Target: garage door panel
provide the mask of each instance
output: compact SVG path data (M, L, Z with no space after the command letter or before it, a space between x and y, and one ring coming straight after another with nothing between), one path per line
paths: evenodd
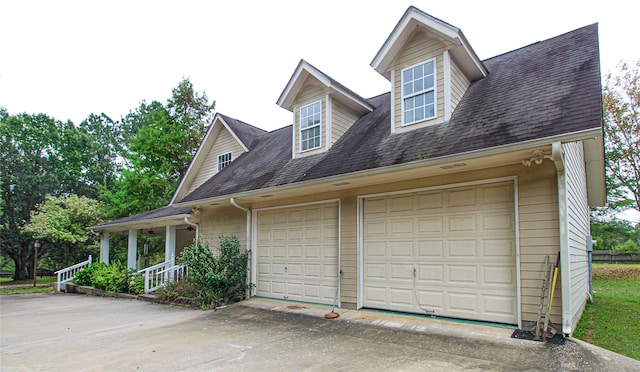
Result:
M443 217L437 216L433 217L418 217L417 222L417 233L421 235L439 235L443 233L444 227L444 222Z
M441 209L444 205L444 191L432 191L430 192L416 193L416 209L418 210Z
M386 267L387 265L383 263L378 263L380 264L365 264L365 276L369 278L371 279L369 280L379 279L384 281L387 276L386 271Z
M390 253L391 255L400 259L403 257L409 260L413 260L413 241L392 241L389 245Z
M412 289L406 288L396 288L389 293L390 298L390 302L394 305L402 307L411 307L414 301L413 298L414 294Z
M451 240L445 241L447 248L447 257L453 259L474 259L474 260L478 258L478 250L477 246L478 242L474 239L475 240L466 239L468 240Z
M471 205L476 205L476 195L477 189L474 187L469 187L467 188L460 188L453 190L447 191L447 207L465 207Z
M434 285L441 285L444 281L444 265L416 264L416 281L422 285L426 284L431 286Z
M368 235L375 236L375 235L384 236L386 235L386 223L383 221L377 221L375 222L370 222L365 224L365 230Z
M512 238L507 238L505 239L484 239L482 242L482 250L483 256L493 261L502 259L510 262L515 259L515 240Z
M393 236L403 236L406 234L413 234L413 219L394 219L389 222L389 233Z
M258 230L257 249L257 294L263 296L329 304L332 303L337 284L338 268L338 218L339 210L337 202L323 204L257 211Z
M413 281L413 270L414 266L412 263L402 264L395 264L389 264L389 268L390 272L389 279L390 279L396 282L399 281Z
M305 265L304 266L304 276L308 278L313 278L317 279L321 277L321 265L319 264L307 264Z
M516 279L516 275L515 270L509 267L501 266L490 266L484 265L480 268L482 269L483 284L487 285L504 287L511 288L513 283L515 283Z
M399 196L391 197L389 201L390 205L389 206L389 212L395 212L408 211L413 209L413 195L409 195L407 196Z
M466 265L455 265L451 264L446 266L445 273L445 277L447 281L453 285L477 286L478 281L478 271L476 266Z
M476 233L477 231L476 218L478 217L475 215L454 215L446 217L446 223L447 233Z
M432 311L437 315L510 323L517 323L516 288L515 222L513 181L371 198L363 201L364 212L363 216L364 306L384 309L422 313Z
M479 313L478 299L478 295L474 293L462 292L446 292L447 302L447 310L460 316L460 315L473 316Z
M418 245L417 254L417 260L428 259L433 259L442 258L444 255L444 242L441 240L435 240L433 241L417 241L417 247Z

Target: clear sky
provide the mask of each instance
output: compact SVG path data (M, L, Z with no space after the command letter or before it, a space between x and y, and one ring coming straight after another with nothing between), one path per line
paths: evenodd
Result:
M372 69L369 64L408 6L412 5L461 29L480 58L484 59L594 23L599 22L602 72L615 71L618 60L634 61L640 59L638 18L640 13L640 0L579 1L549 0L525 1L483 1L419 0L408 2L391 0L265 1L189 1L122 1L118 0L66 1L0 0L0 104L12 114L42 112L61 120L81 121L91 113L103 112L116 120L136 108L141 100L164 102L183 76L190 78L197 91L204 91L217 102L217 111L270 131L291 123L291 113L275 104L300 59L304 59L363 97L371 97L389 90L389 83Z

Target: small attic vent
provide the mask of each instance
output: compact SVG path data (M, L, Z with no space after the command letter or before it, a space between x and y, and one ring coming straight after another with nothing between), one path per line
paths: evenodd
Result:
M343 181L345 182L340 182L332 184L334 186L341 186L348 185L351 183L349 182Z
M445 170L461 167L462 167L466 166L466 163L456 163L454 164L450 164L439 167L442 169Z

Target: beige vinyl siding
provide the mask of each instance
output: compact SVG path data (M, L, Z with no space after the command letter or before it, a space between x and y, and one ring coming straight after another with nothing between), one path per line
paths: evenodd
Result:
M355 123L359 116L350 109L336 100L332 99L332 111L331 109L332 117L331 124L332 128L331 137L333 145L349 128L349 127Z
M195 235L195 230L190 231L185 229L183 230L176 230L176 250L175 254L177 258L184 248L189 246L194 243Z
M451 112L453 112L462 98L462 97L469 86L470 82L464 74L457 65L453 59L451 61Z
M326 132L327 128L326 107L327 103L326 98L327 93L323 86L322 86L317 83L309 83L313 80L310 79L306 81L310 84L305 86L298 95L295 100L293 108L294 112L294 141L295 157L305 156L320 153L326 150ZM320 99L322 105L321 112L321 144L320 148L308 151L300 152L300 108L306 105L312 104Z
M395 73L394 89L396 93L393 111L396 134L425 126L442 122L444 115L444 77L443 54L446 49L445 44L434 38L430 38L425 32L417 31L409 40L402 51L398 55L390 67ZM432 119L402 127L402 77L401 70L436 57L436 71L437 77L436 82L437 117Z
M232 152L232 161L244 153L244 149L227 129L222 125L220 125L220 130L203 163L189 188L187 194L193 191L217 173L218 163L217 165L218 156L225 153Z
M519 232L520 246L521 293L522 319L526 321L535 321L537 317L544 271L545 256L549 256L551 262L555 262L559 248L559 223L557 201L557 190L556 171L552 162L546 161L542 165L525 168L519 177L519 220L520 228ZM562 312L560 282L556 286L551 321L556 324L561 324L561 316Z
M208 243L214 252L218 252L219 246L220 236L229 236L234 235L239 239L242 249L246 249L246 213L235 207L225 207L227 208L205 209L202 210L200 216L200 238L203 242Z
M359 260L358 255L358 196L467 182L502 177L517 176L520 265L521 305L521 316L524 321L535 321L539 305L545 254L554 262L559 249L559 234L556 172L552 162L546 160L543 164L527 168L519 164L473 171L454 173L436 177L420 178L399 182L382 183L372 186L341 190L273 201L267 200L251 205L253 209L326 200L341 198L340 262L343 273L341 284L341 306L345 308L356 308L358 299ZM560 281L557 283L551 320L557 324L561 324L562 302Z
M343 194L342 200L340 233L341 243L341 252L340 259L341 269L343 273L341 280L341 293L342 307L353 309L357 308L358 284L358 229L357 225L358 205L358 201L355 195L349 194Z
M567 199L568 247L570 255L570 260L569 264L570 276L571 297L569 307L564 312L570 311L572 329L574 331L586 303L588 288L588 254L586 248L586 236L590 235L590 212L587 200L586 177L583 147L581 142L574 142L562 145L565 156Z

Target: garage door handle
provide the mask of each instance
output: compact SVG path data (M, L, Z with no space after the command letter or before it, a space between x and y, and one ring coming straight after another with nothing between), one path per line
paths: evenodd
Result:
M413 276L416 277L417 275L417 271L415 267L413 269Z

